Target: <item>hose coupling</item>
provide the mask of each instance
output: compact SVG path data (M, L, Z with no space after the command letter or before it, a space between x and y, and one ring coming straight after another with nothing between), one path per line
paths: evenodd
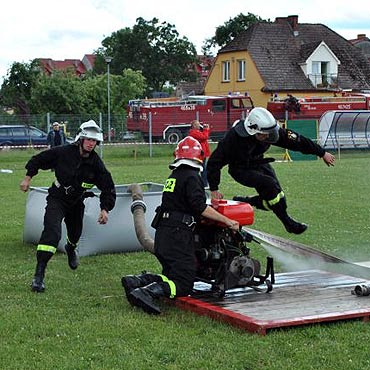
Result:
M140 200L136 200L132 202L131 207L131 212L134 213L135 209L138 207L142 208L145 214L146 210L146 205L144 201Z
M352 293L358 296L369 296L370 294L370 285L360 284L362 285L356 285Z

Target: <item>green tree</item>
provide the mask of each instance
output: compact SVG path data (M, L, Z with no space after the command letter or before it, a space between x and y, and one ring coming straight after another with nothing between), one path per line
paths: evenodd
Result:
M43 75L39 78L38 83L32 88L31 104L32 112L37 113L44 113L48 112L58 114L66 114L81 113L81 109L86 103L86 94L83 89L82 82L72 71L55 71L51 76Z
M50 76L42 76L32 91L32 112L43 113L48 112L58 114L96 114L107 111L107 74L103 75L93 76L81 79L70 72L59 71ZM145 80L141 73L130 70L124 70L121 75L110 75L111 107L112 114L122 114L129 100L134 98L143 93L146 87Z
M14 62L11 67L6 78L3 81L0 92L0 106L10 107L14 109L15 113L24 115L28 115L30 112L30 101L33 87L35 86L40 75L40 68L38 60L34 60L28 63Z
M269 22L271 20L264 20L258 16L248 12L247 16L241 13L234 18L231 18L226 22L222 25L217 27L216 30L215 35L211 38L205 40L202 47L202 51L204 55L211 55L211 48L222 48L235 38L239 34L250 26L256 23L264 21Z
M28 64L14 63L2 85L0 92L0 104L14 109L16 114L22 115L51 113L58 114L96 114L107 111L107 74L101 75L96 75L89 73L82 79L76 76L73 71L56 71L50 76L40 73L39 61L35 60ZM118 75L110 75L111 103L111 110L113 114L123 114L128 101L142 95L146 89L145 79L141 72L125 69Z
M125 109L130 99L133 99L143 94L146 88L145 78L143 76L140 72L136 72L130 69L124 69L121 75L110 75L110 96L111 98L110 107L112 114L125 114ZM106 112L108 107L107 104L107 74L101 75L83 81L83 88L87 97L86 104L83 111L93 113Z
M129 68L135 71L141 71L146 80L148 87L147 93L154 91L161 91L166 83L175 84L182 80L196 81L196 72L192 67L196 60L196 51L195 47L186 37L180 38L174 26L166 22L160 23L157 17L148 22L142 18L138 18L136 23L132 29L128 28L121 29L103 40L102 47L97 52L96 71L101 73L106 68L104 56L108 56L112 57L112 61L110 65L111 71L116 75L121 74L123 69Z

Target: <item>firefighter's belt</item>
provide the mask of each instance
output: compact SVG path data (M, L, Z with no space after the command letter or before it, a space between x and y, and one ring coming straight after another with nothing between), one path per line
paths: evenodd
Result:
M175 211L163 211L162 215L162 219L177 222L179 222L184 224L193 230L196 225L196 222L193 216L181 212Z
M76 195L76 189L72 186L64 186L56 179L54 182L55 186L59 189L64 189L65 194L68 195Z

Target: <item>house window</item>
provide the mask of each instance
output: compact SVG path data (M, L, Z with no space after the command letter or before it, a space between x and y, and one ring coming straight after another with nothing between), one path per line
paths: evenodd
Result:
M315 74L320 74L320 62L314 61L312 63L312 73Z
M238 73L237 80L240 81L245 81L245 70L246 64L245 60L238 60Z
M312 61L312 83L317 87L324 87L328 86L331 82L333 76L329 73L329 62Z
M330 64L327 62L322 62L321 65L321 74L322 82L323 86L328 86L330 78L328 65Z
M230 81L230 61L226 61L222 63L222 81L226 82Z

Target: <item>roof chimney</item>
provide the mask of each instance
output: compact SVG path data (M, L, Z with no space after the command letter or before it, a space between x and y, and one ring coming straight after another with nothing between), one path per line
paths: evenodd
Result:
M277 23L282 24L287 22L291 27L293 31L294 36L298 36L299 32L298 31L298 15L290 15L287 17L276 17L275 19L275 23Z
M288 23L289 23L292 28L294 36L298 36L298 15L289 15L287 18Z
M279 24L286 22L287 18L285 17L276 17L275 19L275 23L281 23Z
M357 39L365 39L366 38L366 34L358 34Z

